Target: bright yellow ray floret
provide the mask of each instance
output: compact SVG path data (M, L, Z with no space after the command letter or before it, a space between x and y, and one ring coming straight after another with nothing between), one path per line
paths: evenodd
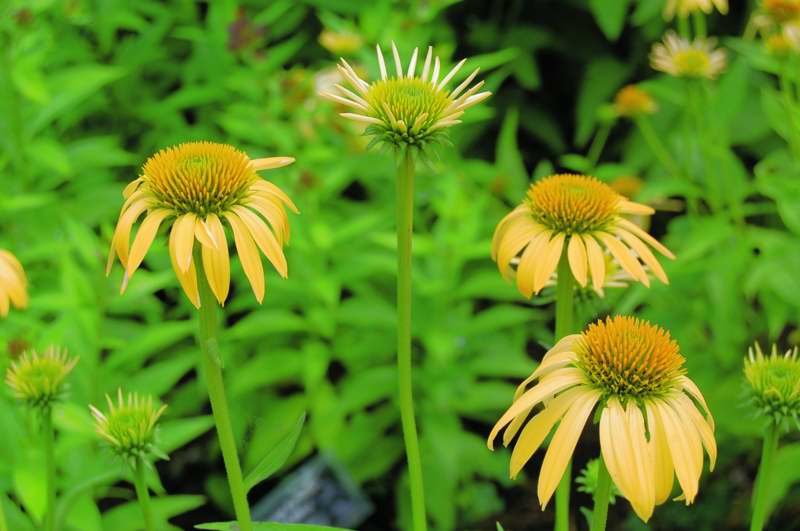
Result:
M245 273L259 302L263 300L265 289L264 273L259 251L265 255L281 276L286 277L289 271L282 248L289 240L289 225L284 206L297 213L297 208L285 193L273 184L259 177L256 171L283 167L295 161L290 156L250 160L244 153L229 145L209 142L191 142L160 150L144 164L141 176L126 187L123 193L125 200L113 238L107 266L108 275L117 256L125 269L122 291L126 289L130 279L141 264L161 225L167 220L171 223L169 250L173 268L184 291L195 306L200 307L197 279L195 241L200 245L197 252L210 287L220 304L224 304L229 291L230 273L229 251L224 223L229 225ZM131 234L134 224L145 213L144 218L131 245Z
M27 284L27 278L22 266L15 256L7 250L0 249L0 316L7 316L12 305L16 308L26 308L28 303Z

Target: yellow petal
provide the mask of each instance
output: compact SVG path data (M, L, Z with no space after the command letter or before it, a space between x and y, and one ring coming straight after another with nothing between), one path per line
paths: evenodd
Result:
M508 227L504 232L497 248L497 257L496 262L501 273L505 278L509 278L510 270L510 261L536 236L542 231L541 227L535 223L528 217L517 217Z
M280 168L291 164L295 162L295 159L291 157L272 157L268 158L251 159L251 164L257 172L258 171L268 169Z
M647 265L656 277L665 284L670 284L665 272L656 258L646 245L634 235L627 231L617 228L616 232L639 256L643 262Z
M173 269L184 291L191 302L195 307L199 309L201 305L199 297L196 268L191 255L190 256L189 264L186 270L182 269L177 260L178 232L178 224L173 224L169 240L169 252Z
M625 245L620 242L616 237L604 232L598 233L599 239L604 243L611 253L618 261L625 271L648 287L650 283L646 273L637 259L633 256Z
M638 226L631 222L623 218L619 218L617 221L617 226L629 231L653 247L662 254L671 259L676 259L673 253L649 234Z
M25 287L26 283L23 275L20 275L14 264L9 263L0 258L0 277L3 281L2 284L14 305L21 308L27 306L28 298Z
M605 281L605 260L602 249L595 239L590 235L583 235L582 239L585 246L594 289L602 293L602 291Z
M648 446L644 418L640 409L635 403L629 401L625 414L625 427L628 432L628 439L630 443L631 453L629 460L630 473L633 480L634 489L629 499L637 515L646 523L652 515L655 504L655 495L654 472L655 462L654 457Z
M542 257L536 269L534 281L534 293L540 292L557 268L562 253L565 236L562 232L554 236L547 244L542 252Z
M555 370L573 364L577 359L577 353L570 351L564 351L558 353L543 360L542 362L533 373L533 377L543 377Z
M133 193L137 191L142 182L142 178L140 177L133 181L128 184L123 190L122 194L125 199L129 198Z
M227 212L225 216L232 228L237 251L245 273L251 285L255 295L259 303L263 301L265 286L264 273L259 252L247 228L239 217L231 212Z
M705 410L703 413L712 430L715 430L715 424L709 408L700 390L694 382L686 376L684 375L678 378L684 390L690 394L692 398L693 398L701 404Z
M144 199L140 199L131 204L127 209L122 211L113 236L105 274L109 275L113 265L114 253L118 256L123 267L127 267L128 257L128 250L132 226L139 217L147 208L147 201Z
M26 275L22 266L18 259L11 253L5 250L0 249L0 257L4 258L5 260L10 266L17 274L21 278L23 282L26 282Z
M215 240L215 236L208 225L207 221L199 218L196 218L195 222L194 233L196 239L204 246L215 248L219 247L219 242Z
M270 224L280 245L288 244L290 239L290 228L287 215L282 205L277 202L273 199L257 195L253 195L249 200L248 207L252 208L264 217Z
M668 500L673 488L674 480L674 467L663 427L654 412L652 404L646 403L645 406L647 414L648 426L650 433L650 444L651 452L654 457L655 466L654 471L655 501L658 506Z
M588 418L600 397L600 391L588 388L584 388L583 392L574 400L571 406L562 419L549 445L541 469L537 489L537 493L541 507L544 508L561 480Z
M187 213L180 217L174 222L171 237L175 237L174 258L179 268L184 272L188 271L191 264L195 237L195 231L197 223L197 217L192 213Z
M487 440L487 446L493 450L493 442L499 431L517 416L542 401L565 389L584 382L583 373L577 368L565 368L552 373L518 398L497 422L493 428Z
M261 218L245 207L235 205L232 209L241 219L247 227L255 242L261 250L267 257L281 276L285 278L288 276L288 266L282 249L276 238Z
M627 468L626 456L630 450L627 438L622 436L624 432L622 430L624 411L617 398L613 397L606 402L601 414L599 432L602 457L612 479L622 494L627 498L633 487Z
M549 239L549 235L545 232L539 232L530 242L521 255L519 264L517 270L517 283L518 289L523 296L530 299L533 294L536 270L539 262L542 258L541 254Z
M676 405L675 410L683 420L684 425L689 429L692 424L697 430L697 432L709 456L710 462L709 466L710 472L714 469L717 457L717 449L713 431L707 421L697 409L694 403L690 400L688 396L682 394L675 397Z
M500 243L503 239L503 235L508 226L512 224L515 218L525 215L530 213L526 205L523 204L518 206L500 220L495 229L493 234L491 248L491 259L497 261L497 254Z
M702 449L698 439L695 443L688 434L692 433L697 434L694 430L689 431L683 428L678 417L666 401L660 400L653 402L653 411L663 427L678 481L685 497L687 505L693 502L698 490L699 479L702 469ZM700 454L698 459L697 453L698 449Z
M581 286L585 287L587 283L587 271L588 267L586 249L582 239L580 236L573 235L570 239L568 247L568 258L571 270L574 277Z
M299 210L285 192L271 182L259 178L251 187L251 189L259 190L267 192L277 197L295 213L299 213Z
M223 227L218 217L212 213L207 216L205 225L207 226L213 241L219 244L216 248L201 244L203 265L208 282L211 289L220 304L223 305L227 297L230 283L230 264L227 243Z
M618 204L618 208L620 213L626 214L641 215L651 215L655 213L655 211L652 207L642 204L627 200L621 200Z
M160 226L164 219L172 213L169 210L159 209L148 214L141 225L137 233L131 249L128 263L126 268L127 278L131 278L140 265L153 242Z

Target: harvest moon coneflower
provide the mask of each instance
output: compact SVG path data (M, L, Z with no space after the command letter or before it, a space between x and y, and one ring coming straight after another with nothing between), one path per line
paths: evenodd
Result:
M724 50L716 49L714 40L699 38L692 41L679 36L673 31L669 31L665 35L662 43L657 43L653 46L650 56L651 65L653 69L664 72L674 77L716 79L725 68L726 64L726 55Z
M19 261L13 254L6 250L0 249L0 316L5 317L8 315L11 306L20 309L26 308L28 303L27 284L27 280L26 275Z
M505 278L515 277L519 291L527 298L539 293L556 270L565 248L570 271L579 284L584 287L591 281L594 289L601 292L606 279L603 249L607 250L631 277L649 287L648 271L665 284L669 282L664 270L648 246L672 259L674 255L665 247L637 225L626 219L623 215L652 215L654 211L651 207L630 201L606 184L592 177L572 174L560 174L547 177L532 184L523 203L516 208L500 221L494 233L492 244L492 256ZM519 255L516 271L511 267L513 259Z
M665 19L670 20L676 15L685 18L694 13L703 12L701 13L710 14L715 9L724 15L728 13L728 0L668 0L663 13Z
M487 440L490 449L499 432L506 427L502 442L507 446L519 431L511 458L510 475L515 477L558 423L539 473L537 492L542 509L548 503L562 476L588 419L599 416L599 431L602 460L612 480L640 518L647 522L655 507L669 499L676 475L687 505L693 502L697 494L703 466L703 447L708 452L712 469L717 455L713 420L701 392L685 374L684 361L677 344L664 329L633 317L617 316L593 323L581 333L563 337L544 357L538 368L518 387L513 403L496 424Z
M185 293L195 307L200 307L194 246L197 241L207 280L217 301L223 305L228 295L230 278L230 261L224 221L230 226L242 266L259 303L263 301L265 289L264 271L259 251L265 255L281 276L286 277L289 271L282 247L289 241L289 225L284 205L297 213L297 209L285 193L272 183L259 177L257 171L282 167L295 162L292 157L276 157L251 160L246 154L229 145L202 141L186 143L163 149L146 161L141 176L128 185L123 192L125 200L113 238L107 266L108 275L117 256L125 269L122 293L140 265L164 222L170 222L169 252L176 275ZM133 226L144 213L144 217L131 246L130 241Z

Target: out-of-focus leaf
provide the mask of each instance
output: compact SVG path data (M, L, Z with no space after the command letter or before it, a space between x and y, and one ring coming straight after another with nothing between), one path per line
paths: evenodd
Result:
M589 0L589 4L596 20L601 29L610 40L616 40L619 36L623 28L630 0Z
M295 447L305 422L306 415L303 414L288 433L274 446L273 446L255 466L244 478L245 489L249 492L253 487L272 476L286 461Z

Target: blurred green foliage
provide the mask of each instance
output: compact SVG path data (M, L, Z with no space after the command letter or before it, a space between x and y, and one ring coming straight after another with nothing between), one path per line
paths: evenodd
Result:
M697 530L741 527L746 520L761 427L742 404L741 360L753 339L796 344L800 296L800 167L786 144L800 120L800 108L788 107L776 87L781 65L755 41L740 38L748 12L710 17L710 28L729 49L729 66L720 80L689 87L679 80L653 74L647 63L648 48L663 34L662 2L654 0L472 1L310 0L236 1L4 0L0 8L0 245L16 253L30 274L31 306L0 323L0 337L14 354L26 345L63 344L82 359L71 378L70 399L56 410L61 520L67 530L135 530L140 522L122 463L100 449L86 406L118 388L156 395L170 405L163 422L160 446L173 457L150 475L158 515L184 527L231 514L205 393L196 378L193 312L171 272L164 238L159 239L125 296L119 297L120 270L106 278L102 268L124 188L150 154L167 145L198 138L233 143L254 157L290 154L298 163L268 175L298 203L302 215L293 217L288 281L268 271L266 304L258 306L236 261L223 348L226 384L246 472L263 463L264 451L288 436L304 410L309 417L290 464L319 451L337 458L377 504L377 512L362 529L401 527L407 521L402 441L395 401L393 179L392 157L364 149L366 142L316 91L337 80L334 63L340 54L375 77L374 44L396 40L403 54L431 42L442 57L469 56L495 95L453 132L457 150L442 150L440 160L419 171L416 202L414 331L418 412L430 517L436 530L524 528L545 520L534 503L529 478L513 483L507 478L507 452L487 452L483 437L552 338L552 308L547 296L527 305L500 277L487 254L494 225L523 195L530 180L557 170L593 171L603 180L636 175L644 182L636 200L676 203L679 211L658 213L652 231L679 256L665 267L672 283L616 291L603 301L587 295L580 306L584 321L607 312L635 312L671 330L683 348L690 375L704 391L718 423L719 469L704 477L697 505L668 504L656 511L652 528ZM7 396L0 406L0 490L12 497L3 501L13 530L34 529L45 504L35 422ZM642 85L659 103L652 125L692 181L670 174L654 156L635 127L618 122L597 168L585 156L605 107L623 85L647 79ZM800 446L794 441L782 450L775 486L776 522L797 522ZM612 507L612 522L639 530L624 502ZM579 467L598 453L588 436L576 459ZM686 215L685 200L699 203L699 214ZM250 496L262 496L273 483L255 487Z

